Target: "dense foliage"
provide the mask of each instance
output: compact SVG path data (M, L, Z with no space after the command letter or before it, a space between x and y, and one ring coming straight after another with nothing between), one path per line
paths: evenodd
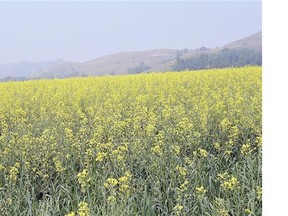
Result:
M262 176L261 171L261 140L262 134L261 115L261 66L188 72L148 74L119 76L0 83L0 215L77 215L81 216L94 215L222 215L261 215Z
M145 64L145 63L141 61L138 66L133 67L128 69L128 73L131 74L137 74L145 71L150 69L151 68L150 66Z
M203 53L198 56L191 58L185 59L178 57L176 61L175 65L173 65L172 69L178 71L189 69L190 70L195 70L213 68L237 67L241 67L247 65L255 65L262 66L262 52L247 48L239 49L234 49L224 48L220 52L210 53L212 52L207 53Z

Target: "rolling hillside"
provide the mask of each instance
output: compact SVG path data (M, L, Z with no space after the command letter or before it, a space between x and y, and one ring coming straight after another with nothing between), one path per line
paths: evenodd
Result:
M194 58L203 54L211 54L219 52L225 48L232 49L238 49L245 48L252 49L256 51L262 51L262 32L257 33L252 35L227 44L218 48L211 49L203 47L195 50L187 49L183 50L159 49L144 51L136 51L119 53L90 60L82 63L70 62L59 60L48 62L23 62L15 64L4 65L0 65L0 79L6 77L48 78L57 78L80 76L116 75L120 74L137 73L153 71L159 71L159 72L172 70L177 58L186 59Z
M81 63L70 63L66 62L65 64L57 66L58 67L47 68L47 70L43 71L41 75L47 77L57 77L79 75L105 75L128 74L129 70L134 68L138 66L142 61L146 65L152 68L157 67L157 66L173 60L176 54L176 50L162 49L158 49L156 50L140 51L120 53L106 56Z
M260 51L262 50L262 32L259 32L257 33L242 39L236 41L231 43L229 43L223 46L223 48L231 48L229 49L238 48L251 48Z
M0 79L4 77L33 77L37 76L42 73L43 73L43 71L49 68L53 68L65 64L65 60L57 60L53 61L47 61L39 62L23 61L18 63L4 64L0 65Z

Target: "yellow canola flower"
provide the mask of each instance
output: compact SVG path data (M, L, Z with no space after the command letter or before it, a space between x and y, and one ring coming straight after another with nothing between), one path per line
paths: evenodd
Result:
M256 141L256 143L259 148L262 147L262 137L257 137L255 143Z
M20 165L17 161L13 167L11 167L9 176L9 180L13 183L15 183L18 177L19 169Z
M261 186L257 186L256 189L257 199L260 200L262 199L262 187Z
M204 186L199 186L201 187L196 187L196 191L197 195L204 195L206 192L206 188L205 190Z
M67 138L72 139L74 135L73 136L73 131L71 129L67 128L65 128L64 132L65 130L65 134Z
M226 180L229 176L230 175L226 172L222 173L217 174L217 179L220 180Z
M151 151L155 154L162 155L162 150L160 146L158 145L157 145L153 147L152 146Z
M66 170L65 169L62 165L61 161L57 158L54 158L53 161L55 165L56 171L61 174L62 173Z
M65 215L66 216L76 216L74 212L72 212Z
M217 208L217 213L221 216L229 216L229 215L228 211L222 208L218 209Z
M106 158L107 154L108 153L102 152L100 152L97 154L96 161L101 162L102 161Z
M177 172L178 170L178 174L179 173L181 177L185 177L187 175L187 171L189 171L185 168L177 165L175 169Z
M77 212L79 216L88 216L90 215L90 211L87 203L85 202L80 202L78 206L78 210Z
M246 210L245 208L245 213L250 214L251 212L251 210L247 208Z
M173 209L177 211L181 211L183 208L183 206L179 204L176 204L176 205Z
M126 172L124 176L120 177L118 180L119 183L122 184L126 183L130 181L131 177L132 176L130 172Z
M227 150L224 152L225 156L230 156L233 152L234 151L228 150Z
M205 149L201 148L196 149L198 150L193 151L193 155L195 156L199 155L198 156L202 158L206 158L208 155L208 153Z
M174 145L172 146L173 152L176 154L174 155L179 155L180 153L180 147L176 145Z
M181 193L182 191L182 193L188 189L187 187L189 183L186 179L179 187L180 188L178 188Z
M105 181L104 185L107 189L108 188L116 186L118 184L118 180L114 178L109 178Z
M245 143L247 144L242 145L241 150L240 150L242 155L244 156L249 155L252 151L250 143Z
M231 190L235 189L239 182L237 178L232 176L229 180L225 181L221 184L221 187L225 190Z
M198 149L199 151L199 153L201 157L206 158L208 156L208 152L204 149L200 148Z
M78 179L78 181L81 187L81 191L84 192L86 188L89 185L87 185L91 180L91 179L88 174L88 170L86 169L85 168L82 172L78 173L77 177Z
M119 187L119 190L123 193L128 193L130 188L129 185L125 184L121 184Z
M185 157L184 160L187 165L191 165L193 162L189 157Z
M112 195L110 195L109 197L108 195L107 201L110 202L115 202L116 201L116 197Z
M128 195L130 192L130 186L129 186L131 179L132 175L128 170L123 177L118 178L119 185L119 189L124 195Z
M217 150L221 149L220 148L220 144L217 142L215 143L214 144L214 148Z

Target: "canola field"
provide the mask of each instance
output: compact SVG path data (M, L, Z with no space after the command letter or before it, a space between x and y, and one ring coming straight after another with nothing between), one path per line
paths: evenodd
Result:
M262 205L262 68L249 66L241 68L215 69L208 70L159 73L119 76L78 78L0 83L0 215L47 215L72 216L105 215L110 216L155 215L230 216L261 215Z

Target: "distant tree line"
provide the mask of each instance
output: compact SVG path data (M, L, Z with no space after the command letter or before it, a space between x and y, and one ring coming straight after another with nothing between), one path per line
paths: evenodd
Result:
M63 72L58 74L43 74L37 77L32 77L34 78L28 77L13 77L9 76L2 78L0 78L0 82L18 81L32 80L43 79L47 79L45 78L52 79L56 79L54 78L61 79L75 77L87 77L88 75L84 73L80 73L75 71L73 72L66 72L68 73Z
M176 62L174 66L172 66L172 70L179 71L188 69L193 70L213 68L238 67L249 65L262 65L262 52L247 48L237 49L233 49L225 48L220 51L221 52L205 54L203 53L196 57L188 59L176 58Z
M37 78L57 78L61 79L65 78L78 77L87 77L88 75L84 73L81 73L77 71L64 72L66 71L62 72L60 72L56 74L50 73L52 74L43 74Z
M0 82L17 81L24 81L29 79L25 77L16 77L6 76L8 77L0 78Z
M136 74L149 70L151 67L150 66L145 64L145 63L141 61L138 66L131 68L128 69L128 73L131 74Z
M176 50L176 57L178 58L187 53L188 53L189 50L187 49L183 49L179 50Z

